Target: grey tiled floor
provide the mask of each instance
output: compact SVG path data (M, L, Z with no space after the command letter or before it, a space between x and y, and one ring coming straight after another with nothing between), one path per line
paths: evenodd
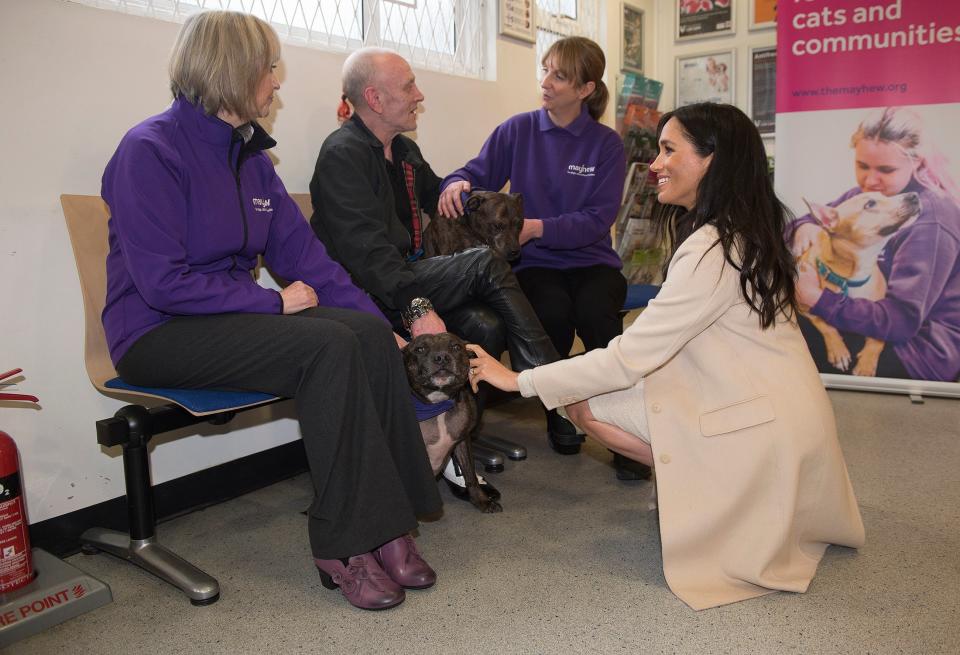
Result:
M532 401L513 401L488 412L486 431L522 441L531 456L490 479L503 491L503 514L482 515L442 490L447 508L441 520L421 525L418 543L441 578L434 589L409 593L406 603L390 612L370 613L352 609L338 593L324 589L311 565L302 511L310 500L309 480L302 476L161 525L162 541L221 580L222 600L210 607L196 608L172 588L137 569L105 555L71 557L71 562L110 584L116 601L9 648L9 653L435 653L641 652L646 653L958 653L960 644L960 402L933 398L914 406L904 397L831 391L840 426L841 440L868 531L868 545L858 552L832 547L806 595L780 593L699 613L691 611L668 591L661 571L657 514L645 511L649 483L616 481L607 451L590 443L578 457L560 457L546 448L538 405Z

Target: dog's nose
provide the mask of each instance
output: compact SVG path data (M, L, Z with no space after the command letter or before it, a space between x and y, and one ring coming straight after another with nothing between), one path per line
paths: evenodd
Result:
M449 363L451 359L450 354L446 352L439 352L434 354L434 359L433 357L435 363L440 364Z

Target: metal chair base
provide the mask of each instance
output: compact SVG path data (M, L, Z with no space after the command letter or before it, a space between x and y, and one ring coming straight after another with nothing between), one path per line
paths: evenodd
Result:
M474 459L484 466L484 471L488 473L498 473L504 471L504 458L500 453L479 444L475 440L472 444L472 452Z
M127 533L97 527L86 530L80 538L84 554L92 554L101 551L125 560L140 567L174 586L182 591L194 605L205 605L214 603L219 599L220 589L218 581L159 543L155 536L147 539L133 540Z
M478 435L473 441L474 447L479 446L498 451L504 454L510 459L516 461L526 460L527 456L527 451L526 447L514 442L495 436Z

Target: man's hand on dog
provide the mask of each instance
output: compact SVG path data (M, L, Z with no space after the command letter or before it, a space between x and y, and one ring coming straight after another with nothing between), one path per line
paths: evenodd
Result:
M477 393L479 381L484 381L504 391L519 391L518 379L519 374L503 366L499 361L488 354L479 346L475 344L467 344L466 348L476 356L470 362L470 381L473 391Z
M294 314L304 310L318 305L318 298L314 289L310 286L301 281L295 281L283 289L280 293L282 301L282 311L284 315Z
M423 334L439 334L447 331L444 321L439 316L435 311L430 311L411 323L410 328L410 333L413 338Z
M463 180L459 180L451 183L441 194L438 203L438 213L443 217L452 219L460 216L464 214L462 199L461 194L470 192L472 187L469 181Z

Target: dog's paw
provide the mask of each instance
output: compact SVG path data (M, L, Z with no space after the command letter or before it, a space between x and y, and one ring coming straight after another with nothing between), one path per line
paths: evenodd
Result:
M852 371L852 375L871 377L875 377L877 370L877 360L868 360L864 358L860 358Z
M498 513L503 511L501 505L496 501L488 499L487 500L474 503L478 510L484 513Z
M839 344L835 343L827 343L827 358L830 364L841 371L848 371L852 360L852 356L842 340L839 340Z

